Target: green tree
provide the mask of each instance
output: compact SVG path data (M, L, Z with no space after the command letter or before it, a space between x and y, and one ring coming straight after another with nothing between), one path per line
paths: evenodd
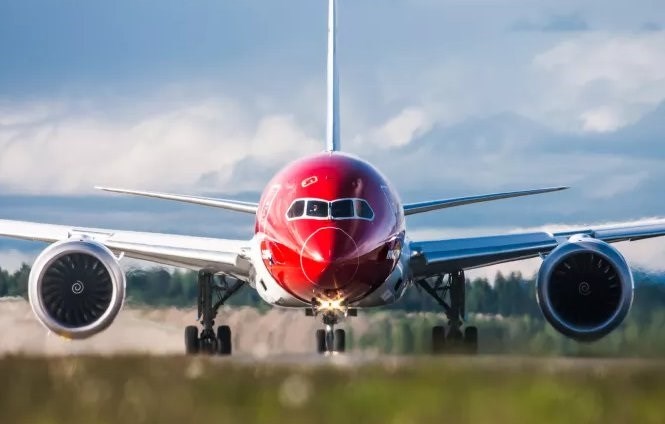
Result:
M411 321L408 319L400 319L393 325L391 334L392 344L390 352L394 354L402 355L414 352L414 335Z
M0 268L0 297L2 297L7 296L8 293L9 275L7 271Z
M27 294L28 282L30 272L30 268L27 264L23 264L18 271L11 275L8 280L7 296L18 296L22 297L27 298Z
M486 314L497 314L497 301L496 292L490 284L488 279L484 278L478 278L467 284L467 301L466 308L468 312L472 312Z

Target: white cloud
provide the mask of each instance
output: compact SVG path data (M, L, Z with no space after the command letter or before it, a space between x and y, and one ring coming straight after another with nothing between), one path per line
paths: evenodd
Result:
M534 57L532 65L539 81L537 86L543 89L540 97L542 101L536 113L547 121L547 115L557 117L559 126L587 131L611 131L634 122L652 107L665 99L665 57L662 53L665 49L665 33L619 33L597 32L569 37Z
M660 54L665 44L665 34L626 34L596 33L576 37L560 43L535 58L534 62L536 66L559 73L562 80L571 85L580 87L597 80L607 80L615 83L623 90L638 90L646 83L658 81L662 79L664 71L662 66L665 62L665 58ZM646 99L653 100L655 93L642 93Z
M0 115L0 184L5 192L40 193L87 193L95 183L159 189L186 189L235 191L263 189L255 184L229 180L235 165L243 159L270 160L274 163L284 162L299 155L318 150L322 144L305 132L293 116L278 114L255 117L242 105L233 101L213 101L160 103L157 111L146 111L129 105L123 114L132 118L119 118L92 112L65 114L61 105L49 108L48 104L14 105L11 114ZM214 180L204 179L210 186L200 187L203 175L215 175Z
M416 137L424 133L430 129L432 124L431 120L423 109L415 107L410 107L403 110L379 127L368 131L367 141L376 146L384 148L393 148L408 145ZM354 142L359 144L363 143L362 137Z
M622 126L624 123L617 111L605 106L599 108L582 113L581 117L583 129L584 131L595 132L610 132L615 130Z
M4 102L0 101L0 128L4 127L15 126L30 125L35 123L53 118L64 111L64 105L60 102L51 101L25 104L20 108L16 110L16 104L9 102Z
M627 193L636 189L644 182L649 180L649 172L643 171L645 172L635 172L627 174L621 174L617 175L613 174L606 176L593 187L593 190L588 191L588 197L591 199L612 199L624 193Z

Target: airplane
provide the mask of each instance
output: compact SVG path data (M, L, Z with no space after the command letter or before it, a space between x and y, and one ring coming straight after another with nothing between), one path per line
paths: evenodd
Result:
M406 291L418 286L441 306L448 323L432 327L432 353L477 353L478 329L465 324L465 271L496 264L538 257L544 259L537 277L537 301L546 320L563 335L581 342L591 342L606 336L625 320L633 301L634 282L628 262L611 243L665 236L665 219L641 225L630 223L553 233L539 232L438 240L418 240L409 238L405 222L407 216L472 204L560 191L568 187L555 187L403 204L388 178L368 162L341 151L340 128L339 77L337 59L337 0L328 0L327 109L326 148L322 152L292 162L279 171L267 185L258 202L252 202L103 187L96 187L105 191L188 203L255 215L254 235L248 240L232 240L157 233L121 231L5 220L0 220L0 236L51 243L35 260L29 278L29 300L35 316L49 331L69 339L86 339L108 328L121 310L126 294L126 278L119 263L126 257L198 271L198 325L187 326L184 337L186 354L232 354L232 331L227 325L214 326L219 308L242 287L249 286L266 302L277 307L300 308L323 323L315 335L316 353L329 354L346 351L345 330L335 327L346 318L356 316L359 310L395 304Z

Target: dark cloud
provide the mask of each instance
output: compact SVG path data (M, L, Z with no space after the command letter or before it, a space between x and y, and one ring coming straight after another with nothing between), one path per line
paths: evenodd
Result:
M585 18L580 13L570 13L572 14L556 15L548 15L545 19L537 20L529 20L523 19L516 22L509 28L512 31L557 32L572 32L587 31L591 29Z
M656 32L661 31L664 29L663 25L657 22L646 22L641 26L641 30L647 32Z
M121 230L133 230L231 238L249 238L253 224L253 217L246 214L240 214L209 207L204 207L175 202L120 195L78 196L40 196L18 195L0 195L0 219L9 219L86 227L109 228ZM248 193L232 196L216 193L204 193L209 196L224 198L232 197L244 201L254 201L259 198L257 193ZM5 239L0 239L0 249L10 247Z
M533 226L548 222L588 222L628 220L645 216L661 216L665 210L665 198L656 194L665 177L662 161L665 151L661 143L665 137L665 103L634 124L612 133L582 134L557 131L513 113L504 113L487 117L474 118L452 126L437 126L408 145L397 149L385 150L369 157L397 186L404 200L410 202L430 199L559 185L573 186L570 191L537 197L455 209L437 214L424 214L410 220L410 228L445 226Z

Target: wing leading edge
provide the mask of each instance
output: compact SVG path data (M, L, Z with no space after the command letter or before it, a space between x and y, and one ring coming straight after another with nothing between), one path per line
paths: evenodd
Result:
M103 187L95 187L96 189L108 192L133 195L182 202L212 207L253 214L256 214L258 207L258 203L244 202L232 200L202 197L155 192Z
M595 229L591 228L552 233L540 232L445 240L423 241L416 241L411 243L412 257L412 267L415 277L420 278L461 269L472 269L507 262L537 257L548 253L574 235L583 235L611 243L626 241L633 241L656 237L665 236L665 219L642 224L629 223L600 227Z
M405 215L412 215L442 209L455 207L477 203L527 196L547 193L565 190L570 187L552 187L550 188L545 188L532 190L498 193L491 194L448 199L438 200L416 203L405 204L403 208Z
M249 274L249 241L231 240L142 232L119 231L93 228L84 228L19 221L0 220L0 237L46 242L55 242L79 237L83 237L103 244L117 254L161 264L198 270L205 269L209 271L227 273L241 278Z

